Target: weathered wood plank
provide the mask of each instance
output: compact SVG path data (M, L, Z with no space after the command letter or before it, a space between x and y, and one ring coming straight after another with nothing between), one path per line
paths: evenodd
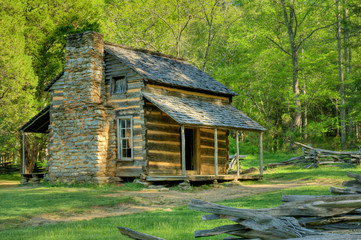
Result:
M149 161L160 162L181 162L181 155L180 153L178 154L159 153L148 152L148 153L147 157Z
M361 175L360 174L356 174L351 172L347 172L347 176L351 178L353 178L360 183L361 183Z
M232 225L226 225L218 227L208 230L199 230L194 233L195 238L202 237L214 236L217 235L234 231L237 231L246 229L246 228L238 224L234 224Z
M146 113L145 119L146 117L146 123L150 123L153 122L157 123L170 124L174 125L178 124L177 122L164 113L160 114L161 115L149 113L147 109L145 109Z
M168 144L168 142L160 143L148 142L148 144L147 145L149 150L155 150L164 151L175 152L180 153L181 151L181 146L178 144Z
M111 95L111 97L109 97L109 102L113 101L122 100L134 99L138 99L143 102L143 100L141 100L141 94L140 92L136 92L130 93L126 92L128 93L120 94Z
M165 169L163 170L170 169L180 169L181 167L181 163L179 162L158 162L150 161L149 164L149 168L154 170L157 169Z
M180 134L165 134L162 132L153 132L148 130L147 133L147 138L149 142L152 140L157 141L161 141L165 142L167 141L172 142L172 144L180 143Z
M142 168L143 167L117 167L116 171L116 175L120 177L138 177L143 173Z
M202 147L205 146L209 147L214 148L214 139L211 140L209 139L200 138L200 143ZM221 139L220 140L219 138L218 143L219 148L227 149L226 141Z
M117 167L141 167L146 165L146 161L144 160L134 160L132 161L117 161Z
M294 142L294 144L296 144L308 149L313 150L317 152L319 152L326 153L334 155L350 155L348 154L356 155L361 153L358 151L346 151L342 152L336 151L327 150L318 148L313 148L304 144L298 142Z
M179 93L188 95L192 96L196 96L203 97L207 99L212 98L224 100L228 104L230 99L227 97L222 96L218 96L214 94L207 94L194 91L189 91L177 88L175 88L163 86L152 84L147 84L147 90L148 88L151 92L151 89L159 89L164 90L170 93Z
M133 239L140 240L165 240L165 239L157 237L156 237L146 234L132 230L132 229L121 227L118 226L117 228L118 228L121 234L129 237Z
M258 233L258 236L261 236L265 239L274 239L274 237L278 237L278 239L283 239L293 237L298 237L316 233L312 230L301 227L298 223L294 218L285 218L281 219L277 218L265 213L261 213L261 214L254 210L248 209L240 209L229 207L219 205L215 204L192 199L190 204L188 205L189 209L216 214L228 215L233 217L237 217L241 219L239 223L244 227L245 227L258 232L252 233L251 235L257 237L256 235L253 235ZM244 236L249 238L250 235L248 234ZM289 230L293 228L293 232Z
M180 134L180 126L175 125L171 125L155 123L147 122L146 125L148 130L162 131L170 133L176 133Z
M189 177L179 176L157 176L153 175L155 176L148 176L147 175L146 180L151 182L154 181L183 181L187 179Z
M323 235L317 235L309 236L298 238L293 238L287 240L357 240L361 239L361 234L327 234Z
M303 201L308 200L315 199L323 197L330 197L326 195L321 196L309 195L282 195L282 202L292 202Z
M361 222L361 216L359 215L343 215L339 216L335 216L331 218L301 218L298 220L302 225L307 226L317 226L321 225L332 224L342 222Z
M204 148L201 147L201 156L213 156L213 160L214 158L214 149ZM228 158L226 157L228 152L227 151L223 149L219 149L218 152L218 157L221 158L219 157Z
M330 192L336 194L357 194L361 193L361 187L360 189L356 188L354 188L350 187L346 188L330 187Z
M131 108L140 108L141 106L141 102L140 100L136 100L134 101L124 101L120 102L114 101L110 101L108 102L113 102L114 106L114 108L118 109Z

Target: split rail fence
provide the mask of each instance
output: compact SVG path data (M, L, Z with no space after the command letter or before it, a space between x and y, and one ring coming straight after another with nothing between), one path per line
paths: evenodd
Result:
M294 144L302 147L303 155L295 157L285 161L276 163L270 163L266 166L270 168L274 167L291 165L298 164L306 164L304 168L316 168L321 165L335 164L350 165L360 165L361 161L361 149L360 145L358 151L334 151L311 147L311 146L296 142Z

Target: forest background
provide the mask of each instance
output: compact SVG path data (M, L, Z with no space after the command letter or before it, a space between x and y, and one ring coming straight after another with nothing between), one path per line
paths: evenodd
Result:
M361 3L356 0L147 0L1 0L0 8L0 159L15 161L20 158L21 134L18 130L23 124L49 103L49 94L42 90L63 68L66 35L91 30L103 33L106 40L124 45L154 50L188 59L188 61L238 93L233 102L236 107L267 128L264 144L266 152L288 151L294 141L302 141L319 147L334 148L356 148L361 139ZM27 158L37 159L43 156L46 145L46 136L37 134L27 134ZM250 133L243 133L241 151L248 154L258 152L258 139Z

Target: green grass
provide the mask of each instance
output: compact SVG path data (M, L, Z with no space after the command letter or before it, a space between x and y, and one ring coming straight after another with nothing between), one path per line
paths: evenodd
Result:
M40 188L0 189L0 239L55 239L129 239L120 235L115 226L122 226L167 239L193 239L194 230L209 229L226 224L231 224L227 220L207 221L200 220L203 213L190 210L185 206L173 208L171 212L157 211L114 217L100 218L87 221L79 221L40 226L24 226L23 223L33 216L45 213L70 215L83 212L97 206L114 206L123 202L134 202L134 199L127 197L108 197L103 195L121 190L141 190L144 186L134 183L126 183L122 186L106 185L102 186L84 185L50 185L45 183ZM328 186L306 186L270 192L219 202L224 205L242 208L264 208L273 207L281 204L281 195L329 195L329 185L337 186L342 180L350 180L346 175L346 171L360 172L360 168L346 168L323 166L316 169L305 169L301 166L289 166L264 170L264 180L250 183L254 184L269 183L275 184L295 181L299 183L319 182L328 183ZM264 154L264 164L286 160L298 154ZM242 168L259 167L259 155L249 155L242 163ZM8 175L2 178L0 174L0 180L15 180L17 175ZM201 189L205 190L211 186L207 185L195 188L192 192ZM223 235L207 239L222 239L227 235Z
M118 198L101 196L101 195L112 191L107 190L87 188L81 188L49 187L42 187L40 188L4 189L0 190L0 229L11 228L35 215L46 213L57 213L66 214L77 213L89 210L90 207L95 206L113 206L120 203L127 202L134 202L134 199L127 197Z
M320 180L324 181L327 180L332 181L336 184L346 180L350 180L346 175L347 170L355 173L360 172L360 167L350 166L346 167L325 165L317 168L311 169L305 169L303 165L291 165L289 166L272 168L268 168L264 170L264 177L262 181L252 182L248 182L245 184L254 184L275 183L274 181L282 182L291 181L313 181ZM272 163L281 162L289 159L296 156L299 156L299 154L289 154L285 153L275 154L266 153L264 156L264 167L268 163ZM241 169L247 169L251 167L255 167L259 168L259 155L247 155L246 159L241 162Z
M27 227L19 229L13 229L0 231L0 239L6 239L10 240L15 239L47 239L51 240L76 239L129 239L121 236L115 226L123 226L149 234L167 239L193 239L194 230L208 229L227 224L232 224L228 220L205 221L200 220L203 213L191 210L185 206L174 208L171 212L157 211L123 216L95 219L88 221L84 221L61 223L54 225L49 225L33 227ZM275 207L281 203L281 196L285 194L307 194L320 195L329 194L329 188L324 186L307 186L272 192L220 202L218 203L228 206L244 208L256 208ZM222 239L227 235L220 235L206 239Z
M228 206L240 208L248 208L253 209L274 207L279 205L282 203L281 199L282 195L330 195L330 190L329 186L301 186L303 187L298 187L275 191L259 194L249 197L240 198L224 201L219 203Z
M0 180L18 181L20 184L21 176L19 173L10 173L8 174L0 174Z
M89 184L69 183L71 184L65 183L61 183L51 184L47 182L43 182L40 186L47 187L55 187L74 188L85 188L101 190L106 191L113 191L117 190L128 191L138 191L143 189L144 185L137 183L132 182L128 182L119 185L109 184L99 185Z
M301 155L297 153L288 154L290 153L276 153L278 154L270 153L264 153L263 158L264 159L263 162L264 166L268 163L272 163L281 162L289 159L296 156L297 156ZM241 161L241 165L242 169L245 169L253 167L258 167L260 166L259 155L246 155L246 159L245 159Z

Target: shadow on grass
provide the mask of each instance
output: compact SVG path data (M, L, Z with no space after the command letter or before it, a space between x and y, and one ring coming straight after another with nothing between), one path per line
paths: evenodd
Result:
M120 203L131 202L136 202L132 197L121 197L117 198L111 197L107 197L100 195L102 192L95 189L84 189L54 188L33 188L31 189L2 189L0 192L0 224L3 228L11 222L24 221L32 216L44 213L56 213L79 212L89 210L89 207L96 206L113 206Z

